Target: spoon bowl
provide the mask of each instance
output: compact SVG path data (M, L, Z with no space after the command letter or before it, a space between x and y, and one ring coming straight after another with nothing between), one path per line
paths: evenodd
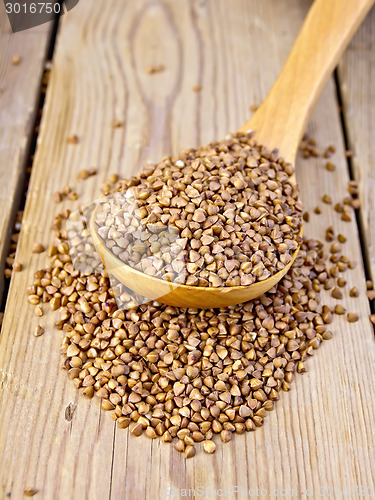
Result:
M210 308L225 307L245 302L258 297L266 292L276 285L289 270L299 251L299 246L292 255L292 259L283 269L266 279L246 286L220 287L204 287L192 286L169 282L163 279L148 275L131 267L123 262L107 248L104 241L98 234L94 211L89 223L92 240L105 266L117 280L135 292L143 296L171 306L199 308ZM302 236L302 228L299 235Z
M294 164L300 140L314 105L347 44L373 4L373 0L315 0L284 66L266 99L250 119L238 130L239 132L254 131L254 137L258 143L266 147L271 151L277 149L279 154L286 162ZM203 308L224 307L245 302L260 296L276 285L288 271L298 254L299 247L293 252L291 261L280 271L264 280L245 286L221 287L203 287L184 285L170 282L138 271L123 262L108 249L97 231L94 211L89 223L92 239L105 265L119 281L132 290L150 299L174 306ZM295 177L291 176L290 181L295 184ZM302 237L302 226L298 236Z

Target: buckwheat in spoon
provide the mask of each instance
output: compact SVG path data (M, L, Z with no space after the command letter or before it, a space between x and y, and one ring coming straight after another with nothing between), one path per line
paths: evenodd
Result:
M282 71L264 102L251 118L231 136L202 148L181 151L178 158L165 158L158 164L146 166L143 172L128 181L123 181L116 192L97 206L90 220L90 230L93 241L107 269L126 287L145 297L175 306L190 307L224 307L254 299L275 286L288 270L297 256L302 239L302 209L293 169L299 142L315 102L353 34L373 4L375 0L315 0Z

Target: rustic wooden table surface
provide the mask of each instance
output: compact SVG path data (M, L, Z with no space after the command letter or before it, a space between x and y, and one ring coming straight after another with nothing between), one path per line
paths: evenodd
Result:
M351 325L337 315L332 326L334 339L325 343L308 362L309 373L297 376L290 393L284 393L262 428L253 433L236 437L212 456L200 452L188 461L170 446L141 437L137 439L115 425L109 415L102 411L96 398L90 401L79 394L60 367L61 333L55 330L53 312L42 318L46 334L37 338L31 335L38 322L24 295L35 270L48 264L46 255L30 254L34 242L52 243L50 227L56 210L51 194L66 184L76 185L80 200L63 202L64 209L95 199L109 172L129 176L146 160L155 160L182 147L206 143L236 129L250 114L250 105L261 103L286 58L310 4L307 0L94 0L81 0L77 6L59 19L57 32L51 24L12 35L2 2L0 8L0 255L3 266L15 214L21 201L26 167L33 152L33 123L39 107L42 69L51 57L51 71L42 113L16 258L25 268L14 275L4 294L5 314L0 337L0 499L23 499L25 488L37 488L36 499L165 499L173 486L176 499L185 495L180 489L209 488L201 498L220 498L220 488L240 488L226 498L248 498L251 493L276 498L366 498L367 493L375 494L375 351L374 332L369 320L370 308L365 292L365 276L375 278L375 84L375 10L371 12L346 52L317 105L307 131L321 150L334 143L336 172L327 172L324 158L298 159L297 176L307 210L321 205L322 215L312 215L304 233L323 240L325 227L332 225L349 238L344 251L359 264L348 275L348 285L360 288L360 298L344 297L343 304L360 315L360 321ZM331 207L320 202L323 192L331 195L335 203L345 197L350 176L358 180L362 205L357 222L345 223ZM80 184L75 184L78 170L96 166L99 174ZM65 408L71 403L78 405L71 421L65 420ZM71 133L79 137L78 145L67 144ZM164 71L148 73L148 67L161 65ZM11 64L14 53L21 57L19 65ZM123 122L123 127L113 128L115 119ZM349 148L353 154L349 160L344 151Z

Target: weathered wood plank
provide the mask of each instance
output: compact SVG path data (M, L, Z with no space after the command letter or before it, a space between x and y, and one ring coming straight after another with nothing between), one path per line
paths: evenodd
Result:
M360 217L363 229L362 233L365 244L366 256L369 263L371 275L375 280L375 173L374 169L375 157L375 89L374 85L375 73L375 9L372 9L368 17L352 41L338 68L339 79L343 102L343 109L348 135L349 147L353 154L352 161L354 178L358 181L361 204Z
M0 208L0 301L3 293L3 281L4 260L6 256L14 214L19 201L20 193L23 184L26 158L31 137L34 120L39 98L40 83L46 52L51 31L51 22L50 24L13 34L5 10L4 2L0 6ZM16 65L11 64L14 55L20 55L20 63Z
M79 169L98 165L100 174L77 186L81 202L91 202L108 173L116 171L125 176L134 172L145 159L157 159L166 153L224 136L247 119L250 106L264 98L287 55L310 3L297 0L260 2L240 0L230 2L223 0L199 1L127 2L98 0L94 3L82 0L76 8L62 19L38 147L20 240L19 259L27 264L25 271L16 275L12 282L0 346L2 402L0 408L0 491L18 499L27 485L40 489L41 498L133 499L167 497L167 488L253 488L297 490L294 498L307 488L314 488L314 497L319 497L319 487L374 486L372 464L375 442L372 429L375 393L375 349L368 311L356 224L342 222L336 212L319 202L324 191L339 202L346 194L347 173L342 136L333 82L329 82L309 126L309 132L323 145L336 144L336 173L326 172L323 160L298 160L297 174L307 209L320 204L323 215L313 215L304 232L323 239L325 227L331 225L349 237L345 251L360 264L348 276L349 286L357 285L361 291L360 299L345 297L343 304L360 314L360 322L350 326L341 318L331 325L336 334L309 362L309 374L297 376L291 392L283 395L263 428L245 436L236 436L230 444L219 446L216 455L209 456L200 451L188 462L170 446L143 438L136 439L116 427L108 415L100 410L98 401L85 401L58 368L60 335L54 331L52 313L42 319L47 332L35 339L31 333L38 322L25 302L24 291L35 269L46 264L46 256L29 256L33 241L48 242L55 207L51 201L51 194L65 184L72 184ZM65 407L72 401L78 405L71 423L64 420ZM148 75L147 66L164 64L165 71ZM81 139L78 145L67 145L67 137L74 132ZM124 120L124 127L113 129L113 120ZM193 90L195 85L202 85L200 93ZM344 498L338 491L331 498ZM249 497L241 491L236 498ZM354 492L350 498L361 498Z

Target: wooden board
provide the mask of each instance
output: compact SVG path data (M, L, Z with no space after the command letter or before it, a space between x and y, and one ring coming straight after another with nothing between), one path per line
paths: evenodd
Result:
M375 279L375 172L374 168L375 158L375 109L373 104L375 100L375 9L373 8L365 22L354 38L340 64L338 73L342 91L343 109L346 125L350 150L353 152L352 162L353 168L353 174L359 185L361 206L360 214L367 257L372 278Z
M290 393L284 393L262 428L245 436L236 436L228 445L219 445L216 454L209 456L200 451L188 462L169 445L142 437L137 439L115 426L109 415L100 410L98 401L81 398L64 372L59 369L61 334L53 329L54 314L37 320L25 299L25 288L31 281L34 270L47 263L45 255L29 255L34 241L49 242L50 226L57 208L51 201L51 194L65 184L74 184L78 169L99 166L100 174L78 185L79 203L92 201L110 171L130 176L143 161L224 136L247 119L250 106L264 98L285 59L305 15L309 2L298 0L230 0L193 1L181 0L124 2L120 0L83 0L61 21L43 121L20 240L19 260L27 264L12 280L0 344L0 493L21 499L25 486L39 489L38 499L114 499L167 498L171 488L209 488L204 498L220 498L213 490L238 486L240 492L227 498L249 498L244 490L263 488L272 499L283 489L283 498L304 498L313 489L314 499L335 488L330 498L344 499L343 488L350 488L351 498L361 498L354 488L361 485L374 488L373 462L375 450L373 423L375 392L375 346L369 315L356 223L344 223L332 209L319 201L325 191L337 202L345 196L348 177L334 84L331 80L316 108L308 131L324 147L335 143L337 172L327 172L322 159L298 160L297 174L308 210L320 204L323 215L313 215L305 230L308 235L323 238L326 226L333 225L349 238L344 250L359 264L348 276L348 284L360 288L359 299L345 297L343 304L360 314L360 322L350 325L342 317L334 322L335 339L325 343L308 363L309 373L297 377ZM65 420L65 408L70 402L78 404L71 423ZM47 328L44 336L36 338L31 334L38 322ZM164 64L166 70L149 75L147 66ZM69 134L79 135L78 145L66 144ZM124 120L124 127L113 129L113 120ZM193 90L195 85L202 85L200 93ZM175 490L175 499L184 494Z
M8 247L13 220L19 201L24 178L26 160L39 99L40 83L47 48L51 31L51 23L36 28L13 34L5 10L4 2L0 2L0 9L0 208L0 302L2 297L4 261ZM11 64L14 55L20 55L20 63L16 65Z

